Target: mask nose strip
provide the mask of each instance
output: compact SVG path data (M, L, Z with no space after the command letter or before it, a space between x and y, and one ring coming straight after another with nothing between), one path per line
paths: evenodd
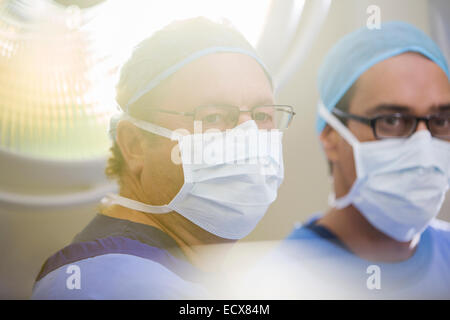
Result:
M249 119L245 121L240 123L231 130L243 130L258 129L258 127L255 121L250 118L251 119Z
M426 168L430 168L434 167L433 155L432 148L432 138L431 133L427 130L420 130L414 134L410 139L415 140L416 146L419 150L418 151L417 156L420 157L420 161L424 166Z

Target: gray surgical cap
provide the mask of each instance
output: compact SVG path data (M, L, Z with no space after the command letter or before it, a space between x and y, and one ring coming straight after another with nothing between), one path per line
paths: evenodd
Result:
M122 112L128 113L133 108L133 104L163 81L187 64L206 55L217 53L241 53L253 57L261 66L272 84L268 69L258 56L255 50L239 32L225 23L216 23L201 17L174 22L157 32L137 45L131 56L121 69L119 82L116 87L116 100ZM121 117L120 113L111 119L110 134L114 141L115 135L115 128Z
M321 101L326 108L331 111L360 76L371 67L376 64L391 57L407 52L417 52L434 62L449 76L448 66L442 53L436 44L424 33L412 25L402 22L389 22L381 24L381 28L371 30L365 27L358 30L347 35L338 42L330 51L327 55L319 71L318 82L319 93ZM319 134L325 128L325 121L318 115L317 124L317 130Z

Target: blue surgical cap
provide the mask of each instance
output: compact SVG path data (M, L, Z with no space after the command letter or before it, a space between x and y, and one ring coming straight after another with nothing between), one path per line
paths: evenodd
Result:
M329 52L319 70L318 82L318 86L320 98L325 107L331 111L360 76L371 67L376 64L391 57L407 52L416 52L421 54L437 64L446 74L450 78L448 66L442 53L439 48L425 33L413 26L407 23L394 21L381 24L381 28L369 30L366 26L343 37ZM319 134L324 128L327 123L318 115L317 124L317 130Z

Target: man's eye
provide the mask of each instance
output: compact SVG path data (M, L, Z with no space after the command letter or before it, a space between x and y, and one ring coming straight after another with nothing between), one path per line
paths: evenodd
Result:
M271 116L268 114L263 112L259 112L254 115L254 120L257 121L269 121L271 120Z
M209 124L211 124L219 122L223 120L223 115L218 113L214 114L211 114L203 118L203 122L205 122Z
M450 124L450 117L446 117L448 118L437 118L434 120L434 124L437 126L442 127L448 127Z
M386 117L382 120L385 125L392 126L397 126L402 124L403 122L401 118L397 117Z

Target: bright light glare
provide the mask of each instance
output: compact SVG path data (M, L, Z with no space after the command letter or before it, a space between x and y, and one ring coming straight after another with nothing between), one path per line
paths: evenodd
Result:
M24 0L20 2L0 2L0 67L2 71L0 75L0 150L43 159L70 160L84 160L106 156L110 144L107 133L110 116L114 113L114 65L109 58L110 52L94 50L92 44L95 39L95 34L69 28L66 24L66 8L55 7L53 3L46 1Z
M98 17L89 24L88 28L104 31L104 36L97 38L99 46L114 46L117 55L128 55L130 49L140 41L171 22L177 20L200 16L204 16L215 21L226 19L240 31L253 46L257 44L262 32L271 0L166 0L131 0L129 1L110 1L103 4Z
M0 77L0 149L40 157L56 159L84 159L106 155L110 144L107 131L110 116L115 112L114 87L120 65L129 55L133 46L170 22L191 17L204 16L213 20L226 19L240 31L252 45L256 46L270 5L271 0L147 0L107 1L91 8L83 9L60 6L49 0L20 0L22 1L0 2L0 65L3 71Z
M251 44L255 46L259 38L264 22L270 0L192 0L190 1L180 0L160 1L153 1L149 1L149 5L157 11L161 23L166 23L175 18L180 19L202 15L214 19L226 18L231 21L244 35Z

